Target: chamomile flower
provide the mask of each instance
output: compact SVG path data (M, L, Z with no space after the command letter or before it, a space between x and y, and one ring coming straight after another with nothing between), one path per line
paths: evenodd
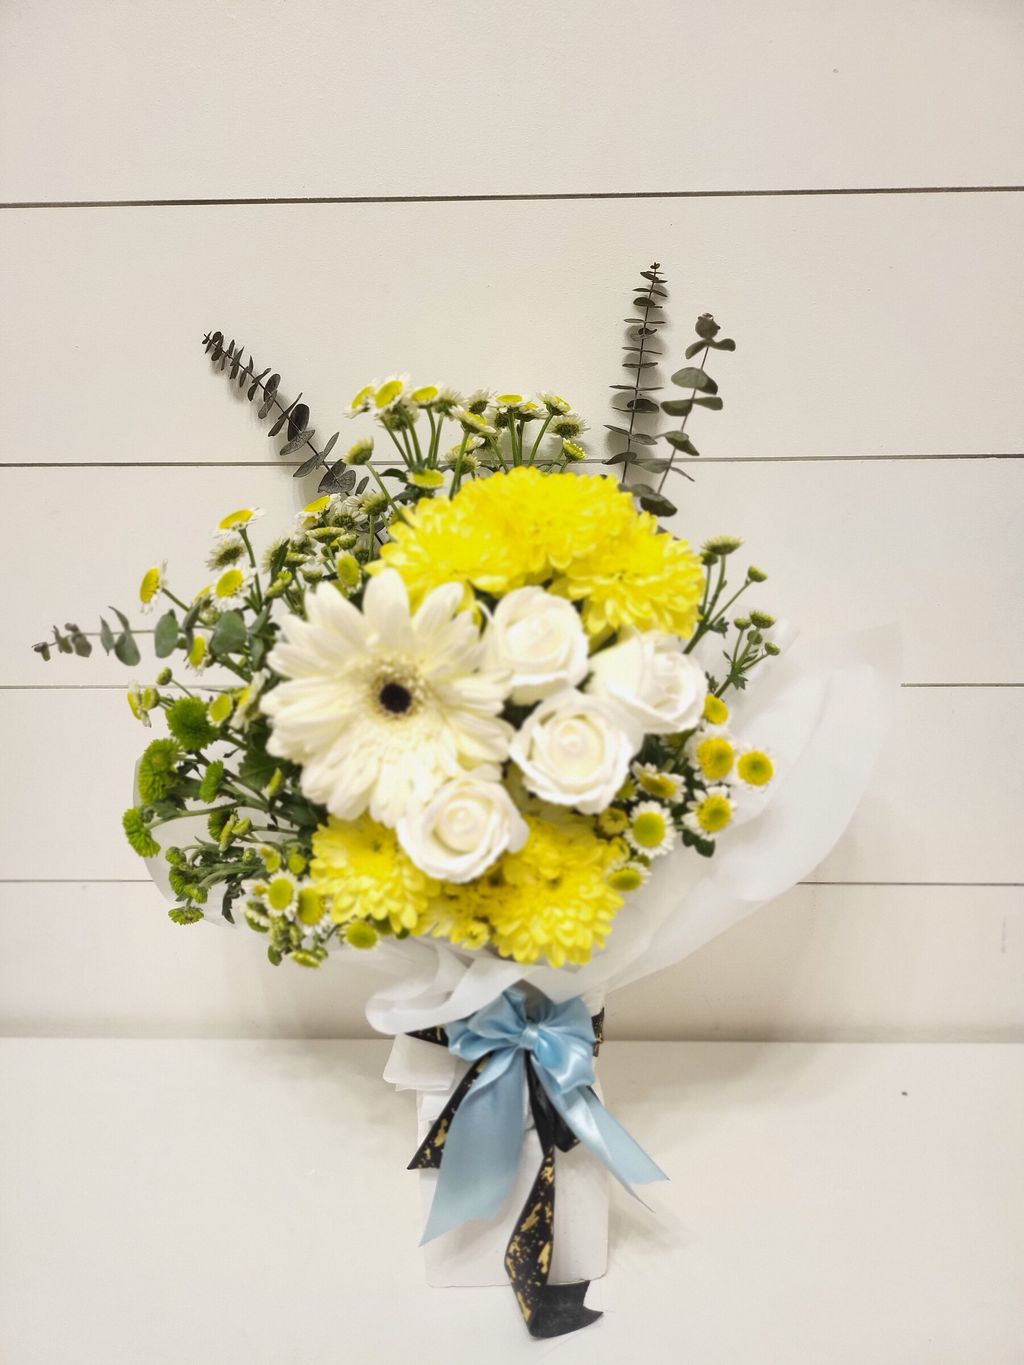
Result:
M650 875L650 869L642 863L635 861L628 861L610 871L607 875L608 884L616 891L627 893L637 890L647 881Z
M143 614L148 614L154 610L158 596L166 586L166 561L147 570L141 581L139 589L139 597Z
M625 810L617 806L610 806L597 815L595 823L600 833L609 837L621 835L629 828L630 822L629 816Z
M245 567L234 566L224 571L212 586L210 599L220 608L237 604L243 599L250 583L251 576Z
M254 675L246 687L241 690L236 699L234 721L236 728L244 729L250 722L270 675L267 670L260 669Z
M694 736L687 747L689 755L698 767L705 781L712 782L722 782L732 774L737 756L737 749L730 735L720 730L709 731L700 729Z
M228 514L218 523L215 534L219 536L226 536L233 535L243 528L247 528L255 521L264 515L263 509L256 507L238 509Z
M390 376L377 386L373 393L372 403L374 411L379 414L393 408L405 394L409 381L408 374Z
M483 415L476 413L465 407L455 407L452 412L451 416L462 425L463 429L472 435L487 436L494 436L498 433L496 427L489 423Z
M156 695L152 688L143 688L137 683L133 682L127 691L127 701L134 717L146 727L151 729L151 722L149 713L150 707L156 704Z
M538 397L551 416L566 415L571 412L571 404L561 396L552 392L541 392Z
M261 898L272 915L284 915L292 920L295 916L298 908L298 887L294 878L282 869L268 879Z
M376 380L358 390L345 409L345 415L351 418L364 413L369 410L376 390L378 386Z
M238 535L225 535L219 539L207 560L207 567L215 571L222 571L234 565L244 562L247 558L247 551L243 540Z
M588 454L586 448L576 441L570 440L564 440L562 446L562 455L567 462L578 462L588 459Z
M463 400L461 395L453 388L444 385L431 405L437 412L444 416L450 415L456 407L462 404Z
M677 774L663 771L650 763L635 763L631 769L640 789L648 795L663 801L674 802L680 798L683 788L683 779Z
M549 426L550 433L568 440L574 440L583 434L588 428L588 424L578 413L567 411L554 416Z
M345 454L343 458L346 465L359 466L366 464L371 459L374 447L373 437L364 437L354 443Z
M732 822L735 805L726 786L714 786L697 795L688 808L683 818L683 826L703 840L712 841Z
M729 708L720 698L710 692L705 699L703 710L704 719L713 725L723 725L729 720Z
M382 490L371 488L359 498L362 517L379 517L389 506L389 496Z
M444 486L445 479L440 470L434 469L412 470L408 475L408 482L415 487L425 490L433 491Z
M461 406L468 412L479 415L485 412L492 402L493 395L489 390L477 389L467 396ZM456 415L454 409L452 415Z
M771 756L763 750L749 749L741 753L736 765L737 775L742 782L750 787L761 788L767 785L774 777L774 766Z
M651 858L668 853L676 843L676 831L666 807L655 801L648 801L637 804L631 815L630 825L626 836L633 848L645 857Z

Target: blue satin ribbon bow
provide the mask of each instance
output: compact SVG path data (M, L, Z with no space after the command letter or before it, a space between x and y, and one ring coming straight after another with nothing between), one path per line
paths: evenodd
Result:
M580 997L558 1005L546 999L529 1006L521 990L513 988L468 1018L445 1026L451 1052L472 1063L488 1058L453 1116L446 1136L435 1194L421 1245L471 1219L495 1217L514 1190L526 1120L526 1054L550 1103L569 1129L632 1194L631 1184L668 1179L622 1126L609 1114L591 1088L595 1080L593 1054L595 1038L590 1014Z

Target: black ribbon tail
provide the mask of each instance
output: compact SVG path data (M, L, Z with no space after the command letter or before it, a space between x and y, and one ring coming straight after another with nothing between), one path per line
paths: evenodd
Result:
M504 1265L529 1334L537 1339L551 1338L577 1331L600 1318L602 1313L584 1305L590 1281L567 1284L548 1283L554 1245L555 1175L557 1149L568 1153L579 1141L551 1105L528 1057L526 1072L531 1109L542 1154L541 1166L516 1222L505 1252ZM451 1120L485 1064L485 1056L467 1072L410 1162L408 1169L435 1169L440 1167ZM448 1039L443 1028L418 1031L410 1035L446 1047ZM603 1012L594 1018L595 1055L603 1039Z

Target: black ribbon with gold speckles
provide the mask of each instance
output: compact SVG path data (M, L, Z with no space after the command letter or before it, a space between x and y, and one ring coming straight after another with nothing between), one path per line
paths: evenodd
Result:
M526 1071L530 1108L542 1155L540 1167L527 1198L517 1218L506 1249L504 1264L528 1331L536 1338L549 1338L573 1332L600 1318L601 1313L584 1305L589 1281L560 1285L548 1284L554 1241L556 1149L567 1152L577 1145L578 1140L551 1105L528 1055ZM450 1122L489 1058L483 1056L466 1073L409 1164L409 1170L440 1168ZM442 1027L413 1032L411 1037L448 1047L448 1035ZM604 1011L593 1017L595 1056L603 1040Z

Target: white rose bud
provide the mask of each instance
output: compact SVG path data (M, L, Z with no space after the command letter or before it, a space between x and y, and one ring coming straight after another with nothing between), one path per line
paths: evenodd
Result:
M505 851L515 852L522 848L528 836L528 828L501 782L484 780L468 775L449 780L438 789L426 803L411 807L397 823L396 832L403 849L421 871L436 879L456 883L464 883L476 879Z
M610 804L628 774L630 760L638 745L633 735L624 730L604 702L574 689L567 689L541 702L514 736L509 753L522 772L526 787L540 798L554 804L571 806L586 814L598 813Z
M592 675L586 689L589 694L603 699L622 714L622 723L632 726L641 733L660 735L676 733L693 727L699 721L707 692L707 677L701 666L683 652L683 645L676 637L658 632L627 634L615 644L595 654L590 661Z
M588 643L578 612L568 600L552 595L540 587L530 586L514 590L502 598L495 610L485 636L485 651L488 667L510 671L512 678L510 697L514 703L528 704L580 683L588 669Z

